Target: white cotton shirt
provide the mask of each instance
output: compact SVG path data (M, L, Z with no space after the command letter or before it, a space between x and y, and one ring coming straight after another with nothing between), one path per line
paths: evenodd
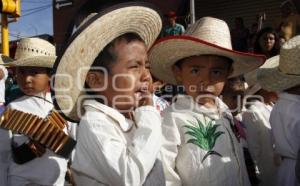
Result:
M270 123L269 118L271 113L272 107L258 100L252 101L247 110L243 111L242 116L242 122L245 124L246 130L245 129L247 139L248 147L249 151L254 162L258 169L259 173L258 175L260 180L261 181L259 185L266 186L273 185L276 171L276 167L274 161L274 155L275 157L273 146L274 142L273 141Z
M8 76L8 72L6 68L2 65L0 65L0 70L2 70L4 74L4 76L0 81L0 104L4 104L5 102L5 80L6 80Z
M158 111L152 106L144 106L137 108L134 112L134 117L135 123L131 120L127 119L120 113L116 110L112 108L100 103L95 100L86 100L83 104L85 111L78 128L78 142L76 148L74 161L72 167L77 185L100 186L100 185L121 186L139 186L143 184L148 174L151 170L160 151L162 138L161 131L161 119Z
M12 160L9 169L9 183L13 186L18 184L22 185L31 184L45 185L64 186L64 180L67 168L67 160L57 155L53 152L47 149L45 154L30 161L24 164L16 164ZM45 118L49 112L53 109L50 92L45 97L41 95L37 95L37 97L32 96L24 96L13 101L7 106L10 108L40 116L40 117ZM14 134L14 142L21 145L28 140L27 136ZM39 97L45 98L44 99L38 98Z
M160 113L169 106L169 103L165 100L163 98L159 97L154 94L153 95L153 104L154 106Z
M230 126L233 125L232 116L227 107L218 97L216 101L218 106L218 110L214 110L208 109L194 102L192 97L182 95L178 97L176 102L166 109L163 113L162 129L164 140L162 151L163 156L162 160L164 167L165 174L167 182L167 186L176 186L180 185L189 186L246 186L250 185L244 162L243 152L239 143ZM196 138L188 133L192 131L186 127L193 127L197 128L198 136L201 136L198 131L206 132L210 121L213 121L211 125L216 127L214 134L210 132L209 138L200 138L195 142L204 146L209 145L204 141L209 141L218 133L222 133L216 140L211 150L220 154L222 157L215 154L208 155L205 160L204 158L208 151L188 141ZM201 121L204 127L202 129L198 126L196 118Z
M300 184L297 180L295 174L295 169L297 154L300 147L300 96L286 93L279 94L279 99L275 105L271 113L270 120L271 125L275 143L275 148L277 153L283 157L283 161L279 168L276 181L277 181L276 185L300 186Z

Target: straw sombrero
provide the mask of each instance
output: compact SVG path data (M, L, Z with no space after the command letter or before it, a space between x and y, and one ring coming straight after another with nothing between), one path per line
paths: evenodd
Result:
M300 35L292 38L283 45L280 51L280 55L271 58L267 60L265 64L259 68L257 76L258 81L261 86L265 89L269 91L282 91L291 88L295 86L300 85Z
M171 36L163 38L156 42L150 51L149 56L152 74L157 78L168 83L176 85L177 83L172 72L172 66L179 60L188 57L202 55L215 55L228 57L233 60L233 74L229 77L234 77L253 70L257 68L263 64L265 60L265 57L261 55L256 55L234 51L232 49L230 33L229 29L226 23L222 20L210 17L203 17L194 24L189 27L183 35L179 36Z
M78 121L81 117L77 114L82 110L80 102L85 93L83 89L87 73L96 58L106 45L116 38L126 33L134 33L140 36L145 42L149 49L161 31L162 24L160 15L147 4L143 3L124 3L109 8L93 17L87 21L74 33L65 51L56 61L54 68L55 76L53 80L52 91L55 97L54 102L56 108L68 119L72 121Z
M245 91L245 95L253 95L258 92L258 91L262 89L262 88L258 82L257 81L257 75L258 69L254 69L256 70L249 72L245 74L244 73L244 77L248 87L247 88Z
M16 61L8 63L4 66L11 67L23 66L30 67L39 67L52 68L56 58L54 45L43 39L37 38L25 38L20 40L17 46L15 57Z

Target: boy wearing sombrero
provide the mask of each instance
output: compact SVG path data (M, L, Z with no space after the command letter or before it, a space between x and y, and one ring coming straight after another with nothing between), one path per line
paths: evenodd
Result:
M162 150L164 167L167 185L210 185L219 186L228 185L232 186L239 185L249 185L248 177L244 163L241 147L236 138L232 130L234 126L231 113L228 111L228 107L218 98L223 88L224 84L229 77L235 77L259 67L264 61L264 57L232 51L229 29L226 23L221 20L209 17L204 17L199 20L188 28L184 35L164 38L157 42L150 51L149 58L151 66L151 72L157 78L169 83L176 85L184 85L186 94L178 96L175 103L165 110L163 114L162 130L165 141Z
M46 117L53 108L50 92L50 72L56 58L55 53L55 47L50 43L42 39L36 38L25 38L20 40L16 50L15 58L16 60L6 65L15 70L17 83L24 95L8 104L8 108L20 111L44 118ZM59 156L47 149L39 143L22 134L16 133L11 133L10 135L12 160L11 160L8 172L8 185L14 186L21 185L64 185L64 180L67 168L67 159ZM25 118L23 118L25 124Z
M263 89L262 88L257 81L257 69L244 75L246 82L248 86L245 92L245 98L246 98L244 111L242 113L242 121L244 124L246 129L246 133L249 151L253 159L255 164L258 171L256 173L260 181L261 186L266 186L273 185L276 171L277 167L274 161L276 156L274 149L274 144L272 136L272 129L269 120L271 112L276 101L278 97L276 92L270 92Z
M276 185L280 185L299 186L300 184L297 180L295 170L297 155L300 145L299 141L300 137L300 118L299 114L300 108L300 36L295 36L284 44L281 49L280 55L269 59L266 62L258 71L257 77L258 81L263 88L269 91L275 91L279 92L279 98L272 110L270 118L270 122L275 143L275 151L281 156L282 162L277 171Z
M157 158L159 154L162 140L160 114L153 105L151 94L149 90L150 77L147 50L158 36L161 29L161 19L157 12L147 6L129 3L114 6L96 15L86 22L75 32L62 56L57 60L53 90L56 106L69 120L80 121L77 136L78 142L72 167L76 184L93 186L104 185L118 186L123 185L131 186L150 185L165 185L163 169Z

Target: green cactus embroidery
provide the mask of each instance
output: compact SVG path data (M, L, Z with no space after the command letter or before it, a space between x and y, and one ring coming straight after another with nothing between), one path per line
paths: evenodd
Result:
M187 143L191 143L207 151L208 151L203 158L201 162L203 163L206 158L210 155L216 155L222 157L222 155L217 152L212 150L215 145L216 140L220 137L220 135L224 134L224 132L219 132L221 131L216 132L216 129L221 125L213 125L213 120L208 123L207 127L205 127L203 123L197 118L195 117L197 121L197 126L195 122L189 121L187 121L193 125L194 126L187 125L183 126L188 129L188 131L184 133L193 137L187 141Z

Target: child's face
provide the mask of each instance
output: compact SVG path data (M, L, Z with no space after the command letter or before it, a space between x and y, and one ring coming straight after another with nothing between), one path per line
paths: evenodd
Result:
M48 91L49 87L49 82L50 78L49 76L49 72L47 68L39 67L17 67L16 70L16 79L19 86L22 92L27 95L31 96L35 95L39 93Z
M227 79L231 72L231 67L230 62L226 59L222 57L210 55L205 55L201 56L195 56L184 59L180 66L181 67L174 66L173 70L178 81L180 83L185 86L186 93L194 98L194 100L200 104L214 104L214 97L220 95Z
M151 76L149 70L149 64L148 60L147 49L144 43L140 41L132 41L128 43L123 41L116 43L114 50L115 50L117 54L117 58L111 67L110 72L106 78L102 76L100 79L98 87L101 87L103 84L103 80L107 79L107 89L98 93L106 98L106 102L109 106L117 109L122 112L128 111L135 107L139 106L139 104L145 96L149 96L149 85L152 81ZM89 84L87 77L87 82L90 87L94 87Z

